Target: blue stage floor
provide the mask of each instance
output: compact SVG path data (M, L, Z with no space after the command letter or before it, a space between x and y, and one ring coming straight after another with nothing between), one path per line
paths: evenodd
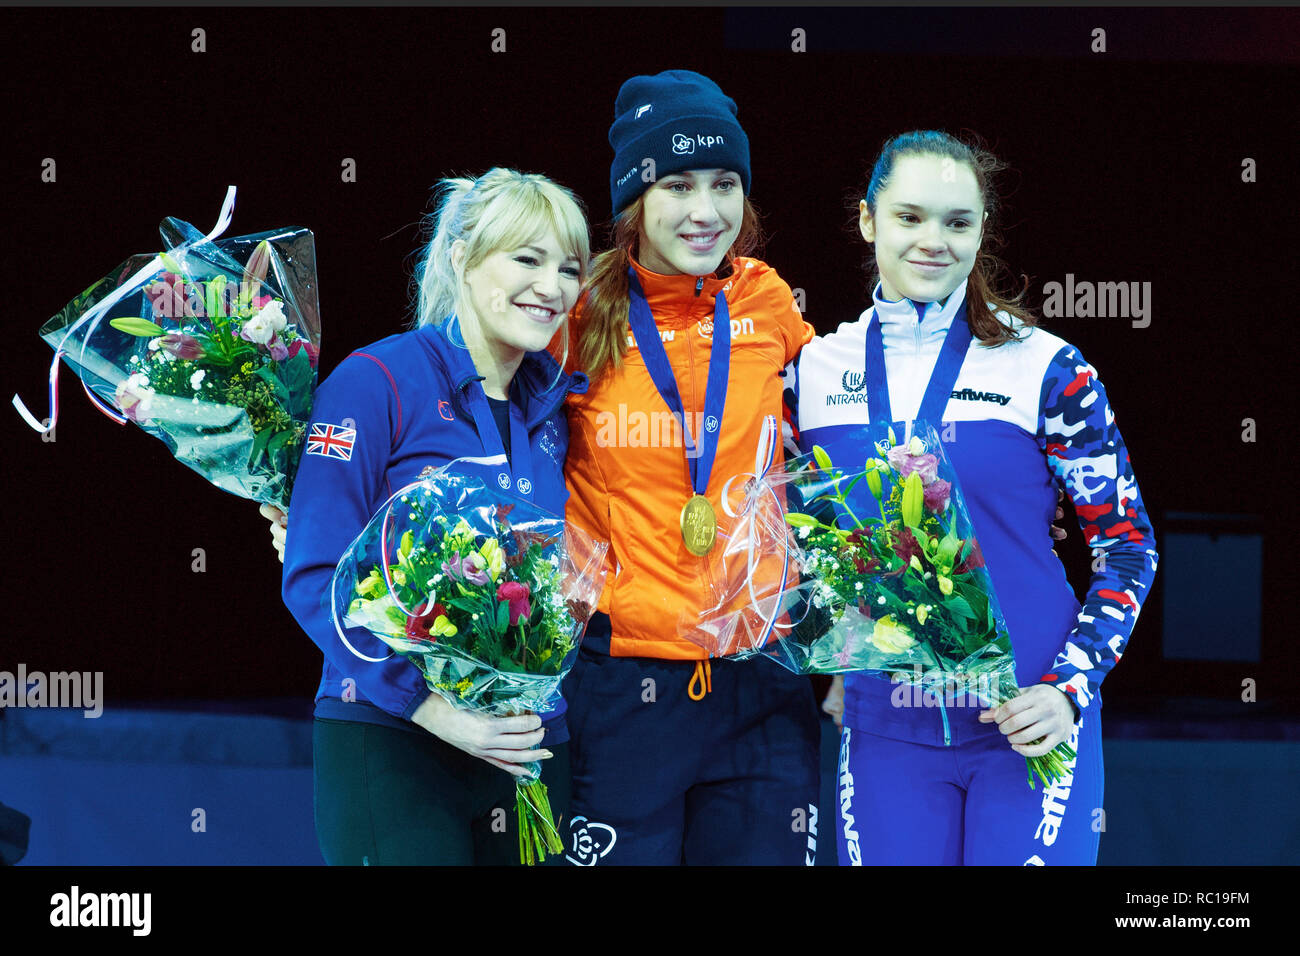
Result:
M9 709L0 721L0 801L32 817L29 848L22 865L321 865L312 818L310 703L296 700L205 704L193 702L110 707L97 719L84 719L79 711ZM1300 728L1283 720L1231 724L1208 705L1169 713L1123 716L1107 712L1105 826L1099 858L1103 865L1222 865L1295 864L1300 862ZM826 720L823 744L824 788L818 823L818 864L834 864L837 811L833 788L838 743L834 726Z

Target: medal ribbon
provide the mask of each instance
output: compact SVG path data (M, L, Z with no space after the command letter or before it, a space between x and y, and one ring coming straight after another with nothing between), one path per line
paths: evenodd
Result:
M724 293L720 291L715 299L712 342L704 405L703 427L699 436L691 436L675 376L635 269L629 267L629 325L655 387L671 412L680 422L686 447L692 487L696 494L704 495L714 463L724 410L729 376L730 346L730 312Z
M533 466L531 449L522 411L513 400L509 405L510 417L511 455L507 458L496 423L480 381L472 381L466 391L466 398L488 462L499 467L495 485L503 490L512 490L519 495L533 501Z
M964 300L947 332L942 347L915 418L936 423L941 421L957 379L972 337L966 318L966 304ZM892 423L894 419L891 410L880 318L874 313L866 331L865 362L865 379L868 395L868 414L872 423L881 422ZM924 311L925 303L916 303L920 310Z

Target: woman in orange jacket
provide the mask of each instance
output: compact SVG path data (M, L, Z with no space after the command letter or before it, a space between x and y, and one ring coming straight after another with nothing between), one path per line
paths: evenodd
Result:
M799 312L789 286L765 263L745 256L759 240L757 217L747 198L751 181L748 141L736 118L736 104L710 80L689 70L628 79L618 94L610 140L615 151L610 180L615 219L613 248L598 257L574 318L578 364L593 382L587 394L570 396L567 518L597 538L611 541L610 574L577 664L565 685L574 780L567 858L576 864L799 864L811 861L817 815L819 728L810 682L762 662L715 661L682 634L713 600L707 581L723 484L751 468L763 418L781 413L781 372L815 333Z

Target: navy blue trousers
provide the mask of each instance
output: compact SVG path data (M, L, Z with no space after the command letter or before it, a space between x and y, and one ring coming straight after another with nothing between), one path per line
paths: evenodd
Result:
M572 777L567 858L577 865L800 865L812 863L817 829L820 730L811 682L766 660L710 661L711 691L696 701L687 692L696 671L696 662L608 656L596 626L565 683Z

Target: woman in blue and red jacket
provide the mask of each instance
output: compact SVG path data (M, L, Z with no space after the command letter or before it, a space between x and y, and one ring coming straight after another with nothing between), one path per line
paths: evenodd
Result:
M1035 325L1031 315L991 287L997 263L988 250L998 200L989 180L999 164L991 155L937 131L918 131L895 137L883 149L859 208L861 235L872 245L879 276L872 307L832 335L816 338L787 369L786 399L801 451L821 445L835 461L860 461L863 424L925 418L937 427L957 476L1009 630L1021 694L992 710L964 696L921 699L876 676L849 674L842 681L844 722L838 775L840 863L987 864L1096 863L1103 784L1099 684L1119 659L1156 573L1155 539L1105 389L1077 348ZM1080 605L1052 548L1050 526L1059 487L1069 493L1094 560L1089 592ZM1046 753L1064 740L1078 753L1065 776L1045 791L1029 789L1024 758ZM955 364L939 357L947 351L961 356Z
M495 168L477 179L445 180L434 233L419 268L418 324L414 330L389 337L348 355L316 392L311 425L291 504L294 519L284 547L283 600L325 657L316 699L314 741L316 826L322 852L329 864L461 864L510 861L518 846L513 810L514 780L526 762L541 759L556 814L564 813L568 789L564 704L548 714L492 717L455 708L428 688L420 671L360 627L347 630L347 641L369 660L344 647L322 602L341 554L392 493L430 470L460 459L455 468L505 485L557 515L564 515L567 492L563 470L568 441L564 398L587 387L583 374L566 375L545 346L564 326L576 300L590 253L586 219L572 193L542 177Z

